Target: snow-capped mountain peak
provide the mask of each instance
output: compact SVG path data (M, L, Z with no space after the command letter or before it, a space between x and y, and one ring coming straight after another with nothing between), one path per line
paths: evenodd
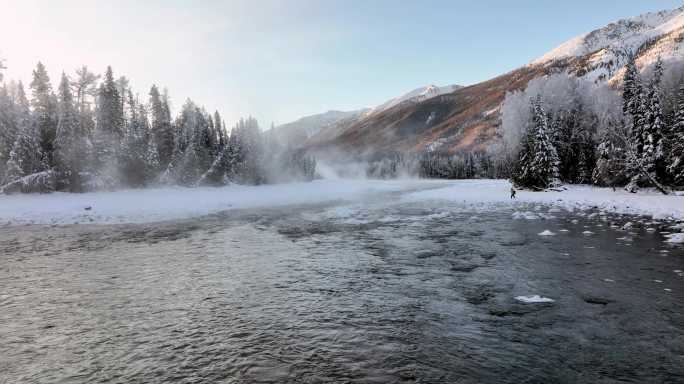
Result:
M623 19L591 32L574 38L562 44L553 50L533 61L532 64L542 64L552 61L580 57L603 50L617 54L623 55L636 52L645 44L661 36L680 31L684 29L684 7L671 10L644 14L633 18Z
M373 108L368 113L368 115L382 112L405 102L420 102L434 97L453 92L462 87L458 85L437 86L431 84L426 86L415 89L395 98L389 100L384 103Z

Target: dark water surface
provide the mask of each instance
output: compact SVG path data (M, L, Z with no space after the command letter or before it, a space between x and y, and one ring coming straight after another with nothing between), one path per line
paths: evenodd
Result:
M396 383L684 383L684 273L684 251L665 245L661 234L667 227L636 218L579 215L535 206L467 207L442 202L396 203L371 202L239 211L194 220L140 225L44 227L7 227L0 229L0 383ZM536 294L556 300L545 304L522 304L515 296ZM545 219L512 219L514 211L540 212ZM630 232L618 229L628 220L637 224ZM537 235L547 228L557 235L545 237Z

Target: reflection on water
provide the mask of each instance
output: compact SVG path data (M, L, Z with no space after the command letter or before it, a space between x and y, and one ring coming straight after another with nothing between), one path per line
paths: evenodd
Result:
M657 224L645 224L627 231L617 229L628 219L595 216L583 217L543 209L532 221L506 207L484 210L440 203L382 204L376 201L349 206L337 205L236 212L190 221L143 225L2 228L0 232L0 383L25 383L298 382L546 383L555 382L684 382L684 276L673 271L684 269L683 250L664 246ZM515 301L515 296L535 294L554 299L554 303L526 304ZM537 236L548 229L556 236Z

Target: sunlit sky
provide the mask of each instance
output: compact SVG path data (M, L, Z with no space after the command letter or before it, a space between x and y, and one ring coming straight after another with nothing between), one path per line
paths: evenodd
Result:
M265 126L288 122L303 116L332 109L351 110L374 105L422 85L474 84L525 64L568 39L621 18L683 5L682 1L658 0L579 0L571 1L503 0L455 1L345 0L126 1L69 1L0 0L0 57L5 58L5 78L30 82L31 71L39 59L48 67L55 89L62 70L71 73L84 63L99 74L110 64L116 74L128 76L135 91L146 99L151 83L168 87L176 111L188 96L211 111L218 109L230 125L241 116L253 115Z

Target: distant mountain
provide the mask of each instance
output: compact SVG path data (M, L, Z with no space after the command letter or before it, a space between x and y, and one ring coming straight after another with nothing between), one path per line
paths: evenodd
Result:
M321 137L336 137L338 128L342 128L362 118L375 114L377 114L401 104L418 103L443 94L452 92L462 87L457 85L450 85L442 87L433 85L429 85L412 90L407 93L389 100L374 108L369 108L346 112L333 110L323 113L304 117L292 122L275 127L276 134L280 139L293 144L297 143L302 144L307 140L312 137L320 134Z
M282 141L292 144L302 144L311 137L318 134L322 131L328 129L333 129L339 123L349 120L353 120L367 113L371 109L364 109L360 110L345 112L332 110L324 113L303 117L293 122L281 125L275 127L275 135Z
M416 103L424 101L434 97L453 92L454 91L463 87L458 85L450 85L442 87L431 85L418 88L398 97L391 99L384 103L370 110L368 114L380 113L403 103Z
M501 125L500 109L507 92L524 89L531 80L554 73L565 72L599 83L606 82L614 86L620 82L624 65L629 54L635 54L638 67L643 70L651 65L660 55L665 62L684 59L684 7L673 10L646 14L612 23L604 27L572 39L525 66L484 82L464 87L456 87L452 90L435 87L420 88L375 108L357 118L338 123L334 131L320 131L308 138L305 144L311 151L325 153L331 147L350 153L388 152L392 151L415 152L431 149L439 149L451 151L483 149L497 137L497 127ZM424 93L433 97L422 97Z

